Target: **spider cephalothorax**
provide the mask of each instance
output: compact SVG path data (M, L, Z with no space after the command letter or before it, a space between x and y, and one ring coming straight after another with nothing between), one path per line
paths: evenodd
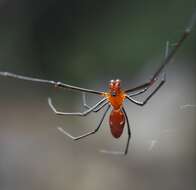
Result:
M109 84L109 92L105 94L105 95L110 103L113 107L115 110L120 109L125 98L125 94L121 89L121 81L118 79L114 80L111 80Z

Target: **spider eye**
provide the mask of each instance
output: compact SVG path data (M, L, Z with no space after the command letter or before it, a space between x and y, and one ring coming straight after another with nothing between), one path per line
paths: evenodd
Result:
M111 92L111 94L114 98L116 96L116 92Z
M116 86L120 86L121 80L120 79L116 79L115 83L116 81Z

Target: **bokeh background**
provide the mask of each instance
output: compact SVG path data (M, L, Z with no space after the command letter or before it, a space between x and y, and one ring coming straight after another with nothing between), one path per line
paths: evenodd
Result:
M55 89L42 84L0 77L0 190L66 190L96 190L100 189L115 190L136 190L175 190L196 190L196 125L195 113L196 108L192 107L180 108L187 104L196 104L195 76L196 66L196 28L177 53L173 62L164 69L167 74L167 82L144 108L138 107L129 102L125 103L132 130L131 145L127 156L117 156L100 153L102 149L117 151L123 150L127 137L126 128L122 137L118 140L112 138L108 123L108 115L101 128L97 134L77 142L72 141L57 130L59 125L74 135L79 135L95 128L99 121L101 112L96 114L92 114L85 118L55 116L47 104L47 96L52 97L55 104L61 111L74 111L83 110L81 94L59 89ZM147 0L114 1L104 0L0 0L0 70L35 77L44 78L99 90L107 90L107 84L110 79L121 78L123 88L131 87L146 81L155 71L164 57L165 44L167 40L173 43L178 39L188 22L196 4L195 0ZM88 97L88 101L91 106L99 99L93 95ZM139 100L145 98L141 96Z

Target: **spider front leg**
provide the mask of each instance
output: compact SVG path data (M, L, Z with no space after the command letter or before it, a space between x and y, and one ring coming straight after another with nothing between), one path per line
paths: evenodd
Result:
M101 118L101 119L97 127L97 128L90 132L84 134L77 137L75 137L70 134L63 129L64 128L58 127L58 129L59 131L63 133L63 134L67 136L73 140L78 140L91 135L96 133L99 129L101 125L102 124L105 117L110 107L110 106L109 104L103 115Z
M145 105L148 101L159 89L165 82L166 79L165 74L166 73L163 73L163 77L161 82L153 92L142 102L140 102L131 98L132 97L143 93L148 90L150 86L143 89L135 93L133 93L126 97L129 99L129 100L136 104L141 106ZM166 43L164 58L165 60L168 57L169 51L170 42L168 40ZM175 46L175 44L172 45Z
M174 56L179 48L180 48L184 41L190 34L190 33L196 22L196 12L194 12L189 24L181 35L181 36L175 45L172 49L171 51L166 52L166 56L167 55L164 60L163 60L161 64L152 77L149 81L145 83L130 89L126 90L125 89L125 93L129 93L142 90L143 89L148 88L154 84L154 83L157 79L162 71L165 67L171 60Z
M106 98L103 99L93 106L87 110L83 112L63 112L57 111L55 107L53 106L51 98L48 98L48 103L50 107L56 115L63 115L78 116L85 116L92 112L92 111L98 107L107 100L106 99Z
M146 85L143 85L147 87L143 87L143 90L142 88L139 90L130 94L129 93L129 97L137 96L138 95L142 94L148 90L157 79L154 79L154 81L149 81L151 82L144 84ZM164 59L166 59L168 57L169 51L170 42L168 41L166 41L166 46L164 52ZM174 46L177 44L172 44L172 46Z
M160 84L154 89L150 95L148 95L146 99L142 102L135 100L130 96L126 95L126 98L132 102L140 106L144 106L149 100L161 87L165 82L166 81L165 77L165 73L163 73L163 77Z

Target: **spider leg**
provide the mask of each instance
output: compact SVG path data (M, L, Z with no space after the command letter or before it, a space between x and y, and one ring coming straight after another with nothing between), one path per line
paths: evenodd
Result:
M128 93L140 90L145 88L149 88L155 82L162 71L165 67L171 60L174 56L179 48L180 48L184 41L190 34L196 22L196 11L195 11L192 16L190 20L190 22L181 35L179 39L175 45L172 49L172 50L165 54L167 54L167 55L164 60L163 60L161 64L152 77L149 81L145 83L130 89L126 90L125 89L125 93Z
M78 140L91 135L97 132L99 129L108 111L110 107L110 106L109 104L103 115L101 118L101 119L97 127L97 128L92 131L76 137L73 136L64 130L63 128L59 127L58 126L58 130L64 134L65 135L69 137L73 140Z
M169 41L166 41L165 53L164 54L164 59L166 59L169 53L169 49L170 43Z
M145 88L136 92L129 94L130 97L132 97L136 96L145 92L149 89L149 87L145 87Z
M126 155L128 153L130 138L131 140L131 130L128 118L127 114L124 108L122 106L123 113L124 113L127 124L127 130L128 136L126 145L124 153Z
M165 82L165 72L163 75L163 78L158 86L154 89L150 95L148 95L148 97L142 102L135 100L131 97L127 95L126 98L132 102L140 106L144 106L148 101L161 87Z
M16 74L8 72L0 72L0 76L11 77L9 78L14 78L22 80L26 80L29 81L42 83L56 87L67 89L83 92L91 93L101 95L104 93L102 92L89 89L87 89L71 85L65 84L66 83L59 82L48 80L36 78L23 76L21 75Z
M106 98L103 99L93 106L87 110L83 112L63 112L57 111L53 104L52 105L52 101L51 98L48 98L48 103L50 107L56 115L64 115L79 116L85 116L89 114L90 113L104 102L106 101ZM101 108L103 108L102 106Z
M86 94L84 91L82 94L83 102L83 106L88 109L92 108L91 107L91 106L88 105L86 99ZM103 108L101 107L105 107L108 103L109 102L106 102L92 111L94 112L95 112L95 113L99 111L101 109Z
M133 93L129 94L129 98L130 97L136 96L145 92L151 87L151 85L147 87L145 87L145 88ZM169 53L169 49L170 43L169 41L166 41L166 45L164 53L164 59L166 59ZM175 46L177 44L172 44L172 46Z

